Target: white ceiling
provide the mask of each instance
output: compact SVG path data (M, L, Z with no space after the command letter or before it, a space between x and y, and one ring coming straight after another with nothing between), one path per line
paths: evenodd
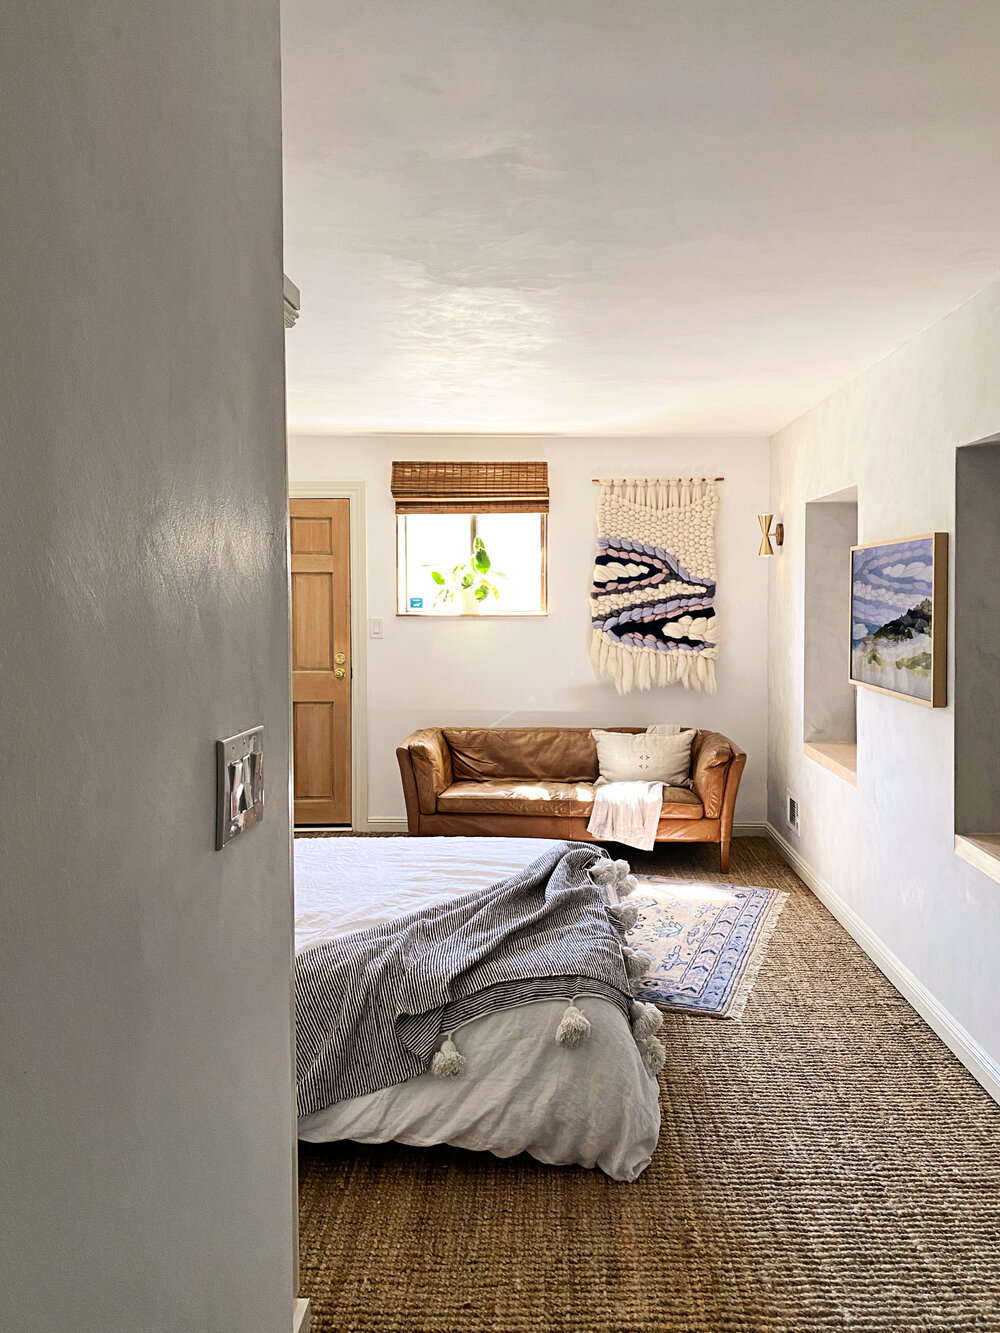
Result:
M302 290L302 319L287 336L289 421L292 433L421 432L633 433L772 432L1000 275L1000 0L283 0L286 270Z

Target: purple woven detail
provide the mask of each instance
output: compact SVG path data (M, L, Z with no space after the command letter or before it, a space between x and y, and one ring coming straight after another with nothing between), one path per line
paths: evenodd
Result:
M644 575L616 581L612 580L604 584L594 583L595 594L639 588L661 582L671 576L681 581L705 587L714 593L716 581L708 579L698 579L687 570L674 555L662 548L621 537L608 536L597 538L598 561L620 555L623 562L639 563L633 557L647 561L651 566ZM660 569L654 570L654 565L660 565Z

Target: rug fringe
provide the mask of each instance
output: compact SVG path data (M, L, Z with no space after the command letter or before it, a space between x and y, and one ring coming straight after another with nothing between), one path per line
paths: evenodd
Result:
M767 954L770 941L782 912L790 896L788 892L778 892L769 907L767 915L758 932L755 947L727 1010L720 1017L736 1022L741 1022L746 1005Z

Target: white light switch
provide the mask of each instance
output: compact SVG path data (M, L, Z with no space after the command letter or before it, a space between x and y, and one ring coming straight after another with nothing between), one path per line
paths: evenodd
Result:
M383 639L383 617L374 617L369 619L369 636L373 639Z

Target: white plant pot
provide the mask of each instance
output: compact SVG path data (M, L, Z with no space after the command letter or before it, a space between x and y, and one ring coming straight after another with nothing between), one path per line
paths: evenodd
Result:
M461 613L464 615L479 615L480 604L476 597L473 589L460 589Z

